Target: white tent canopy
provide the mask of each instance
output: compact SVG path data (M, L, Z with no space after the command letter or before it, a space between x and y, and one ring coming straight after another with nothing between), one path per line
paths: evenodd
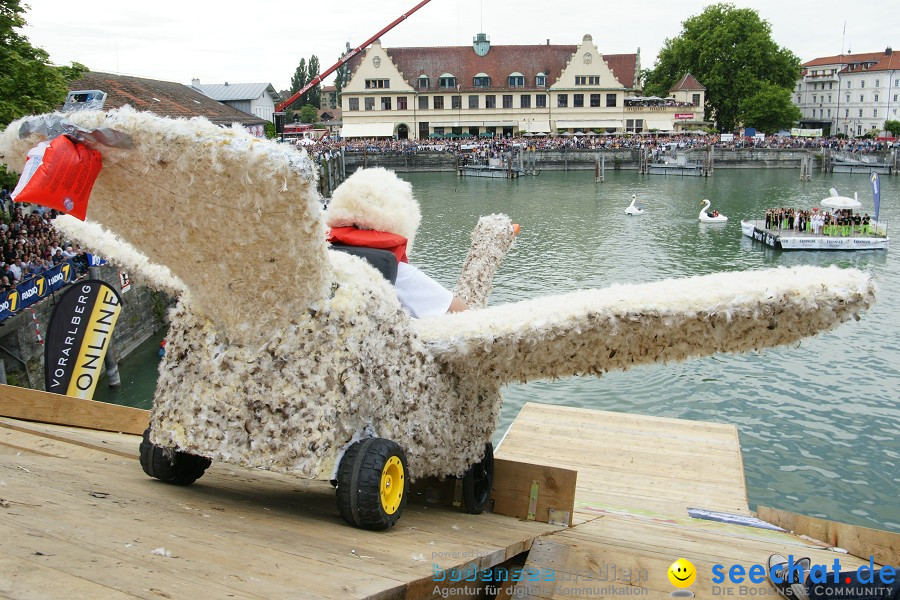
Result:
M862 204L858 200L856 191L854 194L854 198L839 196L835 188L830 188L830 196L822 201L821 205L825 207L839 209L855 209L860 208Z

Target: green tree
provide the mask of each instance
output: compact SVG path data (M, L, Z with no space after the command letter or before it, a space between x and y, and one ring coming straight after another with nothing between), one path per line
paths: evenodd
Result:
M300 62L291 79L291 95L293 95L306 85L306 83L309 81L305 58L301 58ZM299 108L303 103L303 97L296 100L291 106L291 108Z
M317 84L306 93L306 98L303 104L310 104L318 108L320 105L321 85ZM307 82L314 80L319 73L320 67L319 60L316 55L312 55L308 63L308 75Z
M884 130L891 133L895 137L900 136L900 121L896 120L886 120L884 124Z
M787 129L795 125L802 116L799 108L792 103L790 90L773 84L763 83L755 94L744 99L740 106L743 124L771 134L783 129Z
M306 104L301 108L300 112L300 116L301 122L306 123L313 123L317 120L318 110L316 107L311 104Z
M742 120L741 107L745 100L756 93L762 84L770 84L792 90L800 73L800 59L789 50L779 46L772 40L770 23L761 19L756 10L722 3L708 6L703 12L684 21L680 36L666 40L653 69L649 72L645 81L645 94L667 96L669 90L685 73L690 72L706 87L706 118L716 121L722 130L732 130Z
M338 107L340 105L340 97L343 86L349 81L349 68L346 63L336 70L335 78L336 98ZM342 58L351 51L349 41L346 46L346 52L340 57Z
M27 25L24 16L25 9L20 0L0 0L0 96L0 127L22 116L46 112L59 108L65 100L68 81L78 78L87 68L77 62L67 67L58 67L51 64L47 53L43 49L32 46L26 37L15 31Z

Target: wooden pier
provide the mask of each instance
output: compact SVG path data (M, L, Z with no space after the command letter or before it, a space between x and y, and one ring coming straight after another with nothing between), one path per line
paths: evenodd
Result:
M383 533L352 529L339 518L330 484L216 463L199 482L183 488L145 477L137 461L138 435L147 422L147 412L0 385L0 560L0 598L344 598L417 599L452 593L454 598L510 598L620 597L620 591L596 592L604 587L638 586L642 597L666 599L672 590L665 571L677 557L689 558L699 570L692 588L697 598L714 598L710 576L713 564L762 564L772 552L813 557L813 563L831 563L837 555L848 568L868 561L831 552L827 545L790 534L689 518L688 506L749 516L737 430L732 426L527 403L498 447L493 510L521 516L471 515L415 493L397 526ZM520 581L515 588L434 580L436 570L513 568L518 564L556 574L552 581ZM874 551L881 561L900 560L900 536L876 531L874 545L855 546L858 552ZM828 534L858 541L860 527ZM92 422L120 433L85 428ZM555 515L562 525L539 522ZM798 517L770 511L774 519ZM766 584L748 585L769 593Z

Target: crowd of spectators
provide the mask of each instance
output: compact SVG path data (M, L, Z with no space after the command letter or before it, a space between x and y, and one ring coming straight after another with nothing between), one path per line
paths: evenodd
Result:
M9 197L9 191L3 188L0 192L0 293L7 291L39 274L67 260L72 259L79 273L87 270L87 259L84 252L79 245L66 242L52 226L51 221L58 213L54 210L13 203Z
M877 232L872 230L872 222L868 213L862 215L849 209L840 209L833 212L821 211L815 208L811 210L800 210L782 207L767 210L765 214L765 228L780 231L792 231L814 235L837 236L869 235Z
M746 137L735 136L733 140L723 141L720 135L678 134L597 134L591 133L569 133L550 136L498 136L491 138L405 140L391 139L336 139L326 138L304 147L312 156L320 157L332 155L336 152L401 155L412 155L424 152L466 153L489 151L505 152L513 147L537 150L556 150L649 149L657 154L705 148L711 145L722 150L747 148L764 149L802 149L819 150L827 148L835 152L862 154L888 151L891 147L892 142L864 139L818 138L782 136Z

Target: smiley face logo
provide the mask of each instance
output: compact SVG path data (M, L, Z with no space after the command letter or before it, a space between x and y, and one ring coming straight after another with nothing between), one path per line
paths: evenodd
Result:
M667 572L670 583L677 588L686 588L693 584L696 578L696 569L691 562L683 558L679 558L678 560L671 564Z

